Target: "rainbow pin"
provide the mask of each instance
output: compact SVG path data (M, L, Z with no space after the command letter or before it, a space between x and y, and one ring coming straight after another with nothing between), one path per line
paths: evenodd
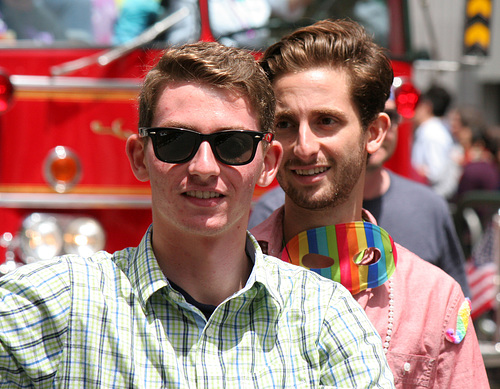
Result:
M282 255L282 260L308 268L325 277L341 283L354 294L366 289L378 287L386 282L394 273L397 261L397 254L394 242L388 233L378 226L368 222L353 222L344 224L325 226L301 232L290 240L286 245ZM375 263L367 265L358 265L355 260L363 255L367 248L377 248L380 254L380 259ZM306 258L312 254L316 255L314 263L326 265L313 268L306 266L303 262L308 260ZM317 256L327 257L322 260Z
M470 319L471 307L471 302L469 298L466 298L459 309L458 313L457 318L456 330L450 328L446 331L445 335L447 340L455 344L459 344L464 338L466 334Z

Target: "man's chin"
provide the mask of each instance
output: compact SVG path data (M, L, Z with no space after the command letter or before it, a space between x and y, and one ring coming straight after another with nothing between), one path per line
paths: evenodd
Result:
M290 199L291 199L293 203L302 208L310 210L320 210L333 207L336 205L337 193L331 193L327 194L323 193L305 192L299 192L293 189L289 190L290 191L285 190L285 192Z

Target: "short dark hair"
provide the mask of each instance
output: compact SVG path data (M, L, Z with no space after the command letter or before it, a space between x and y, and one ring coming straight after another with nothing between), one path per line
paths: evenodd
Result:
M273 131L273 125L276 102L271 85L264 72L250 52L246 50L233 47L228 47L216 42L197 42L167 49L158 62L146 75L139 98L139 127L150 127L153 121L158 100L165 86L172 82L195 82L224 89L235 93L248 100L252 108L257 114L261 131Z
M261 65L272 82L277 78L287 73L298 72L317 67L326 67L346 70L349 76L350 92L353 101L359 113L361 123L364 129L384 110L385 103L389 96L394 76L392 66L384 48L377 45L360 24L350 20L323 20L306 27L301 28L286 36L266 50L261 60Z
M436 85L432 85L425 92L420 95L419 102L426 101L430 103L432 107L433 115L437 117L443 117L451 103L451 96L446 89L440 86Z

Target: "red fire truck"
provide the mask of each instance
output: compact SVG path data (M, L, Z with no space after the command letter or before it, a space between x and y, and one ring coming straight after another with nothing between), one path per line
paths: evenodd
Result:
M137 130L136 98L143 75L159 56L163 34L194 10L183 7L161 19L135 38L120 46L98 46L77 44L73 41L55 41L49 43L26 39L14 39L8 34L0 43L0 275L22 264L66 253L90 254L101 248L111 252L138 243L151 221L149 185L135 180L124 151L126 138ZM401 0L373 1L383 10L382 19L387 21L381 34L394 59L398 103L403 118L410 118L417 94L410 82L412 65L404 58L408 50L405 38L406 2ZM354 18L369 10L356 9L355 5L366 6L371 1L317 1L307 16L286 29L282 21L270 18L266 44L303 22L321 18L347 16ZM407 176L409 169L410 127L404 120L400 131L398 151L390 163L393 169ZM213 40L207 0L199 0L195 8L199 34L198 39ZM264 189L256 188L255 197L259 196ZM276 33L271 26L279 26ZM366 20L373 21L373 14Z

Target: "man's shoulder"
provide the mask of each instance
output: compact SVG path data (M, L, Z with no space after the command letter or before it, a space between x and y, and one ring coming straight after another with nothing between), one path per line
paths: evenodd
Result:
M283 205L277 209L265 220L250 230L251 233L259 243L266 254L277 256L282 247L283 237L283 231L282 227L283 217Z
M458 282L440 268L423 259L404 247L396 243L397 255L397 268L398 278L403 280L406 290L426 290L433 292L431 293L443 292L462 291Z
M85 280L90 283L92 279L104 279L103 275L107 274L114 271L115 266L112 260L113 255L104 251L100 251L89 257L83 257L75 255L66 255L47 260L24 265L0 279L0 287L4 292L8 290L13 291L21 291L28 288L36 288L37 292L43 294L44 292L51 293L58 289L72 289L76 280Z
M324 280L327 280L327 283L331 283L331 281L304 267L295 265L291 263L282 260L278 258L271 255L263 254L263 265L265 266L267 274L278 275L282 278L287 278L293 281L298 278L306 278L310 276L312 282L320 283Z
M419 203L419 206L425 205L426 207L430 206L446 210L448 213L448 207L445 199L434 191L431 187L402 176L389 170L389 174L391 178L391 191L386 193L388 194L400 197L404 194L405 202L408 203L408 198L413 199L418 199Z
M261 196L259 200L257 201L256 206L260 204L270 208L275 209L283 204L285 197L285 193L281 187L279 186L269 190Z
M349 293L341 284L324 277L309 269L286 262L278 258L263 254L263 263L266 273L266 286L273 288L281 295L295 295L298 293L311 295L314 294L322 295L327 298L335 294L342 295L344 292Z
M256 226L265 221L268 216L276 209L283 205L285 201L285 194L283 190L280 186L274 188L269 190L261 196L259 200L254 204L249 220L248 227L252 228Z
M389 170L387 170L389 174L391 182L391 186L398 187L398 189L405 189L409 191L415 192L419 195L426 196L433 199L441 199L442 197L435 193L429 186L411 179Z

